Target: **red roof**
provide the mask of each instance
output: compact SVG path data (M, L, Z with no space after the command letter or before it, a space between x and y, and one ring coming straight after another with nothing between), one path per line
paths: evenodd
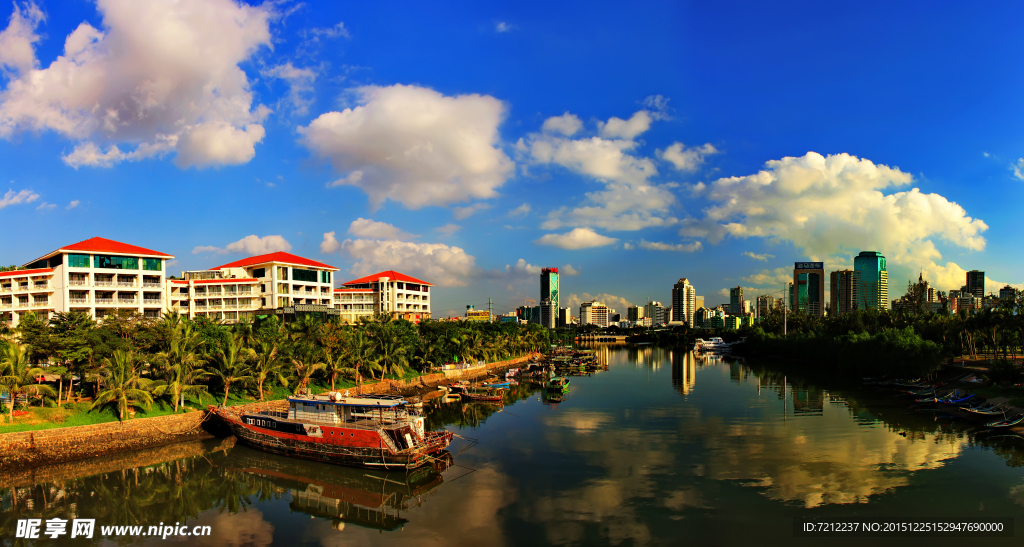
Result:
M285 252L277 252L250 257L213 268L211 269L219 269L237 267L244 267L275 262L280 263L293 264L337 271L338 268L289 253Z
M62 248L58 251L75 251L98 252L120 254L157 256L159 257L174 258L174 256L133 245L99 237L94 237Z
M50 268L46 268L42 269L22 270L9 271L7 272L0 272L0 277L15 276L29 275L41 273L52 273L54 270Z
M373 290L371 289L366 289L344 288L336 288L335 287L334 292L373 292Z
M392 270L388 270L344 283L342 285L347 285L369 283L377 282L382 277L387 277L392 281L396 281L407 282L431 286L432 284Z
M254 278L236 278L234 279L224 279L202 280L195 280L194 283L197 284L211 284L234 283L256 283L259 281Z

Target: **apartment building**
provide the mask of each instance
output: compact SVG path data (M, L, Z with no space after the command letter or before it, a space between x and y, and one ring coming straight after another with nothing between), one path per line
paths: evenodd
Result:
M26 313L33 313L43 320L58 312L81 311L97 319L114 310L121 309L135 311L147 317L159 317L165 309L165 264L175 256L99 237L95 237L74 244L62 247L22 266L21 270L0 273L0 321L15 327Z
M432 284L395 271L389 270L343 283L340 290L335 290L334 307L341 310L342 319L350 322L365 314L389 314L395 318L401 318L417 323L431 318L430 297ZM351 304L353 308L347 309L339 306L349 305L344 296L352 296ZM371 310L366 308L366 304L373 304ZM364 307L356 310L357 304Z
M250 277L243 268L224 268L224 269L183 272L181 280L175 279L169 280L167 289L168 311L179 313L191 318L206 317L212 320L232 323L243 318L253 318L256 311L261 307L262 299L259 279Z
M277 252L246 258L213 268L209 272L219 271L222 277L211 279L220 283L209 283L209 287L220 285L222 290L230 285L241 286L258 283L258 308L267 309L287 308L304 305L304 311L320 311L333 309L334 272L339 271L336 267L286 252ZM208 291L204 296L208 304L218 298ZM183 278L186 274L201 274L206 272L183 272ZM243 280L237 283L225 282L231 279ZM196 301L201 300L194 291L192 295ZM196 288L206 284L197 283Z

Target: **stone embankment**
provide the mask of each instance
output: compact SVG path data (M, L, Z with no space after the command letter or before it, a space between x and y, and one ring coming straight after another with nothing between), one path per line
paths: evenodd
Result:
M206 411L195 411L182 414L82 426L0 434L0 474L16 473L24 480L31 475L28 471L39 466L70 463L187 441L199 441L214 438L219 430L207 421L213 415ZM453 379L469 379L485 375L492 371L512 367L528 361L537 354L489 364L485 367L472 369L465 374L429 374L410 380L387 380L362 386L361 394L377 394L414 391L432 388ZM266 401L232 407L243 413L282 408L286 403L282 401Z

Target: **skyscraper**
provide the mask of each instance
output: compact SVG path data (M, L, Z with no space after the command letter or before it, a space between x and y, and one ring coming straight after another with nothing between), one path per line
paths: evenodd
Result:
M795 262L794 269L792 300L792 309L820 317L824 316L824 271L822 262Z
M644 317L650 318L654 326L661 325L667 322L664 316L664 308L661 302L655 301L649 301L644 307Z
M966 272L966 282L967 292L971 293L976 298L983 298L985 294L985 275L984 271L973 270Z
M594 324L600 327L608 327L608 318L609 312L607 307L603 304L597 301L583 302L580 308L580 325Z
M557 328L559 308L551 301L546 299L541 301L540 306L540 324L546 328L551 329Z
M673 286L672 295L672 320L685 322L688 326L693 327L693 315L696 309L696 297L695 288L689 282L687 278L682 278Z
M730 298L729 313L735 315L739 315L743 313L743 290L741 286L730 288Z
M854 260L854 270L859 278L858 283L856 304L858 309L870 309L883 310L889 308L888 289L888 279L886 267L886 258L878 252L872 251L862 251Z
M771 311L775 308L775 297L771 295L762 295L757 297L756 302L756 308L757 316L763 318L768 316Z
M558 268L545 268L541 270L540 279L540 284L541 292L539 301L549 300L557 310L559 306L559 289Z
M857 303L858 287L859 277L857 272L853 270L841 270L830 273L830 309L833 317L849 313L856 307Z

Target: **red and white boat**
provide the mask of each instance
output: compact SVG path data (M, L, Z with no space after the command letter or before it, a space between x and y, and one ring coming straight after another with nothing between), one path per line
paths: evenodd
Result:
M240 442L253 448L277 454L342 465L384 469L415 468L432 462L451 442L453 434L447 431L427 432L424 427L425 420L417 408L399 396L366 396L348 397L336 391L327 394L288 397L288 411L269 410L256 413L240 413L230 408L213 408L213 412L223 419Z

